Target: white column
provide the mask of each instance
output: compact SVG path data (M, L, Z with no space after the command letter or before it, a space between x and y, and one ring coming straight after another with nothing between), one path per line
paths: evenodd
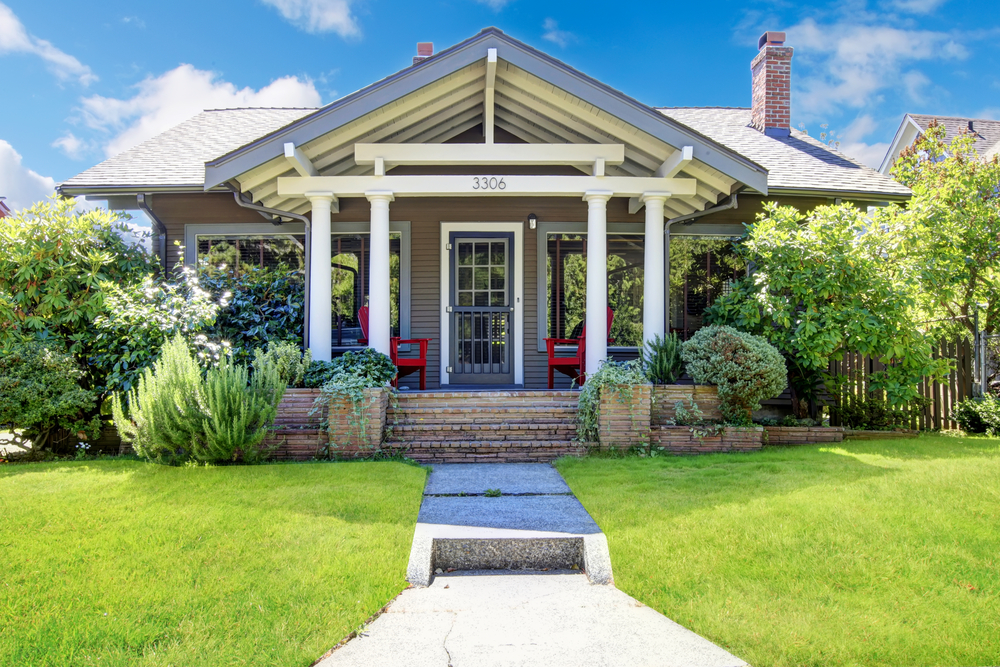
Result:
M662 193L644 193L640 199L645 205L644 269L643 330L643 342L649 344L655 337L664 335L665 296L664 281L664 203L669 195Z
M388 355L390 354L391 320L390 297L390 257L389 204L394 198L392 193L387 191L372 191L365 194L371 204L369 282L369 347Z
M312 206L310 255L309 330L309 349L314 360L329 361L332 356L332 297L331 234L331 210L334 194L328 193L306 193Z
M588 203L587 258L586 327L586 374L590 375L596 372L601 364L607 357L607 234L607 203L614 193L607 191L589 191L583 197Z

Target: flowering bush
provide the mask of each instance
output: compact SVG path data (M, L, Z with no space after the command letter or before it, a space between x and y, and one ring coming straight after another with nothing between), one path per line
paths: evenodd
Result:
M752 411L760 408L760 401L778 395L786 387L787 373L784 359L778 350L761 337L751 335L727 326L709 326L701 329L689 340L682 345L681 354L688 372L697 384L717 384L722 414L728 422L736 424L750 424Z

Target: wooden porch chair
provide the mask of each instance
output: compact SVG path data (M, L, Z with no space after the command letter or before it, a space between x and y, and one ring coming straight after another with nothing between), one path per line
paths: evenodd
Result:
M426 376L428 343L434 339L428 338L403 339L400 337L390 337L390 359L397 368L397 375L391 385L398 387L398 379L419 371L419 390L426 390ZM358 312L358 319L364 338L358 338L359 344L367 345L369 334L369 306L362 306ZM403 344L419 345L419 354L417 358L399 357L399 347Z
M545 338L548 361L548 389L554 389L554 372L557 371L570 377L581 386L585 381L585 351L586 327L583 326L580 338L576 339ZM577 349L574 356L556 356L556 345L572 345L577 344ZM607 311L607 330L610 332L614 317L614 311L608 306ZM610 344L614 344L614 339L609 337L606 341Z

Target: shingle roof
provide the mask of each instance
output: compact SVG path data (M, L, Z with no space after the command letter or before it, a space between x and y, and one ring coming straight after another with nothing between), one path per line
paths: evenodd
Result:
M205 178L205 162L241 147L314 111L314 109L290 108L242 108L207 110L180 124L71 178L60 185L63 189L138 186L160 187L190 187L202 189Z
M968 131L970 122L976 135L975 147L979 155L983 157L989 157L1000 152L1000 121L954 117L908 114L911 119L925 132L933 121L945 126L946 135L945 140L950 143L957 135Z
M908 196L911 192L906 187L798 130L793 130L788 138L769 137L749 126L751 111L747 108L684 108L658 108L661 113L682 123L754 161L768 169L768 189L811 190L828 192L865 193L884 195L896 198Z

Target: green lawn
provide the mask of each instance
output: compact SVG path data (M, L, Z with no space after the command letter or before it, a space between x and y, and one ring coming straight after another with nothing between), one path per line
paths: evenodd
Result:
M914 440L851 442L835 447L774 448L755 454L647 459L564 459L557 466L608 537L617 587L758 667L777 665L1000 665L1000 439L924 436Z
M426 472L400 463L330 463L177 469L129 460L0 465L0 665L140 665L217 666L226 665L308 666L404 588L406 564Z

